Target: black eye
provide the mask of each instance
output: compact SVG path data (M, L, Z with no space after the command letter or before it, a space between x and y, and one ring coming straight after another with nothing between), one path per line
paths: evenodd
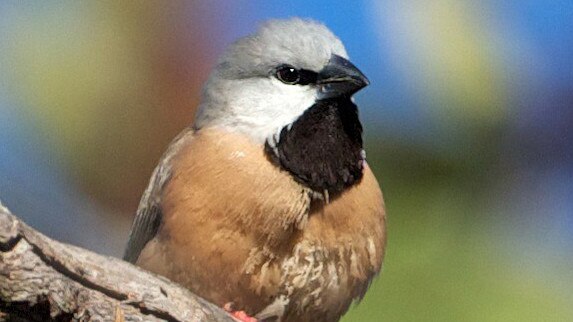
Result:
M292 66L288 65L284 65L279 67L278 67L275 74L276 78L283 82L283 83L292 85L297 84L300 80L300 74L298 70Z

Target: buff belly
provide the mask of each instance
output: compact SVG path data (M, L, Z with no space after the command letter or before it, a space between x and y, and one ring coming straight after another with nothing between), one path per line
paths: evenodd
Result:
M211 130L199 133L183 147L172 163L178 175L170 179L162 195L163 221L156 237L147 244L136 263L141 266L183 285L195 293L219 305L233 302L238 309L243 309L252 314L282 315L282 321L335 321L345 312L352 301L362 297L372 279L379 271L384 253L385 237L385 216L382 196L377 182L367 165L361 181L327 203L321 200L312 200L308 190L293 180L287 172L280 170L268 161L261 147L238 135Z

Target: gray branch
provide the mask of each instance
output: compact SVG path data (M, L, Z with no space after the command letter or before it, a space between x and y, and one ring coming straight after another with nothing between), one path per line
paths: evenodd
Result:
M31 228L16 218L0 202L0 321L158 321L234 321L223 310L164 278L145 271L119 259L96 254L87 250L52 240Z

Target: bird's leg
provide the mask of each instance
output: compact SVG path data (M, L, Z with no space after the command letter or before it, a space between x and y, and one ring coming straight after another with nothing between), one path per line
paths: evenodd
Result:
M257 322L259 321L255 318L250 316L244 311L238 310L234 310L232 302L226 303L223 307L223 309L227 312L236 320L240 322Z

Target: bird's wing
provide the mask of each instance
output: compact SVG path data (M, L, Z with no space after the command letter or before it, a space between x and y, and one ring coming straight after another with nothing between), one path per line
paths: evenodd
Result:
M171 160L177 153L181 145L187 140L191 139L193 135L193 129L187 128L173 140L169 147L162 157L159 163L152 174L149 184L142 197L135 217L124 254L123 259L129 262L135 263L144 247L158 232L162 221L161 198L163 188L170 178L171 174Z

